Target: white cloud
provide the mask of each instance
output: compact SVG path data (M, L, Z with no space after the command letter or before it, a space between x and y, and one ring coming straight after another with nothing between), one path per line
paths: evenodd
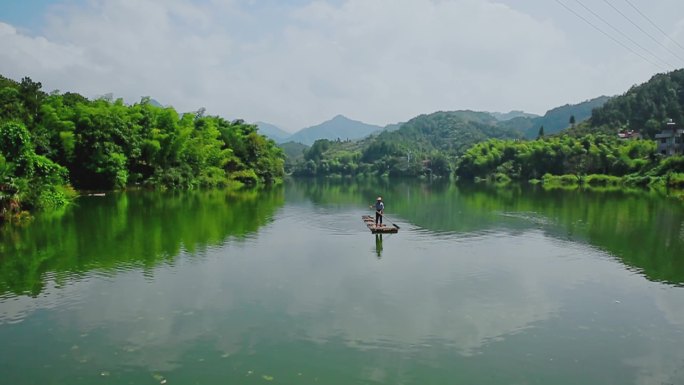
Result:
M550 13L547 18L506 4L480 0L378 0L314 1L299 6L280 2L115 0L49 8L46 27L36 36L27 35L6 24L0 24L0 73L17 79L28 74L49 89L72 90L91 96L111 92L132 102L147 94L184 112L204 106L209 112L231 118L268 121L292 130L317 123L340 113L372 123L384 124L408 119L420 113L454 109L499 110L522 109L539 114L555 106L609 93L620 93L659 70L628 53L606 48L606 41L585 41L586 52L578 52L574 31L563 30L572 14ZM573 25L585 28L577 19Z

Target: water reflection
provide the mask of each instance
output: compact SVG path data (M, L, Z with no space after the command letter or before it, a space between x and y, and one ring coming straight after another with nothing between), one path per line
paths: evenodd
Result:
M383 244L383 234L375 234L375 252L377 256L378 260L382 258Z
M415 366L431 367L434 373L419 377L446 380L470 364L483 365L481 360L494 359L479 369L498 367L505 374L519 375L516 364L496 360L497 354L514 354L543 374L552 360L592 367L585 350L596 351L605 367L602 371L579 371L573 379L609 379L615 369L631 379L639 375L624 368L623 359L650 370L661 363L669 376L684 352L662 340L676 335L683 322L679 308L683 293L649 289L649 282L616 268L614 261L592 248L549 238L540 230L529 231L516 238L501 232L448 244L432 243L426 233L406 234L384 244L382 263L368 259L368 232L364 227L350 237L325 238L326 252L316 240L326 237L327 229L313 230L307 237L295 238L286 230L296 227L299 219L286 208L270 227L247 243L234 242L200 252L201 263L187 254L173 266L157 266L152 281L133 271L120 272L114 280L85 280L71 286L61 301L59 291L46 290L40 297L60 311L49 312L46 319L30 318L16 331L51 325L53 333L43 337L57 342L35 357L38 363L67 352L70 359L63 365L73 371L81 364L115 373L136 367L177 380L188 370L200 378L221 375L238 381L251 370L281 378L291 370L310 374L319 368L349 364L336 381L328 376L329 384L378 378L393 384L401 378L417 384ZM68 292L82 293L77 301L67 301ZM628 336L630 349L621 349L620 340ZM348 362L350 355L359 355L359 362ZM679 329L666 328L667 322L675 322ZM605 342L598 347L592 342L596 337ZM670 357L653 356L667 351Z
M283 188L261 191L223 192L219 191L178 193L135 192L110 194L105 197L81 197L76 206L61 216L40 216L30 225L22 227L6 226L0 229L0 295L7 293L39 295L45 288L46 273L50 273L58 284L81 273L93 270L110 271L139 267L152 274L154 267L163 263L174 264L182 250L194 253L213 245L219 245L230 237L244 239L272 220L274 214L284 203Z
M107 201L83 201L93 215L88 221L76 213L49 226L42 224L13 233L22 243L37 242L31 273L41 281L35 298L6 291L0 298L0 355L10 358L2 369L10 383L149 383L162 377L178 383L263 383L271 380L286 383L557 383L678 383L684 376L677 370L684 357L679 341L684 329L684 289L669 284L683 281L676 251L681 249L682 209L674 203L657 197L562 193L520 189L500 190L458 188L449 184L363 183L300 182L283 190L244 198L216 196L154 198L130 194ZM402 230L396 236L371 235L359 218L380 185ZM2 272L3 285L23 293L26 286L13 286L12 275L22 277L24 265L2 261L2 269L19 268L15 273ZM103 244L89 246L84 238L69 239L69 234L93 237ZM645 232L643 245L629 238ZM16 250L30 251L30 245L16 246ZM652 246L663 255L650 256ZM52 227L64 240L49 233Z

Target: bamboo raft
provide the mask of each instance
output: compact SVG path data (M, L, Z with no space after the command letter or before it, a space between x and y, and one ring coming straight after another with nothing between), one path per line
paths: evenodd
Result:
M373 234L392 233L398 233L399 228L395 225L390 226L386 225L376 225L374 217L367 215L363 215L362 218L364 222Z

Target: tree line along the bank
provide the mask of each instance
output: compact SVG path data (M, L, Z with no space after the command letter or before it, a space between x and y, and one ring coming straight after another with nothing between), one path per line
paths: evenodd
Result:
M239 120L229 121L217 116L205 116L203 109L190 113L179 113L171 107L161 107L152 103L150 98L142 98L139 103L127 105L120 99L103 98L90 100L76 93L44 92L41 84L27 77L18 82L0 76L0 220L28 209L64 206L78 194L74 190L110 190L135 185L163 188L232 187L278 183L283 177L284 154L274 142L259 134L256 126Z
M390 143L377 140L362 146L358 142L319 140L305 152L302 160L293 166L293 174L297 176L355 177L374 176L440 177L449 178L453 176L462 181L521 182L542 182L547 184L655 186L660 185L679 188L684 187L684 156L664 157L658 153L655 141L649 139L625 140L600 132L578 136L565 132L557 135L530 140L512 139L490 139L475 143L462 153L434 150L422 152L409 144Z
M44 92L40 83L25 78L18 82L0 76L0 220L27 209L63 206L77 196L74 189L108 190L134 185L165 188L221 187L278 183L284 175L285 155L272 141L259 134L256 127L239 120L229 121L217 116L205 116L204 112L179 113L170 107L161 107L147 97L132 105L108 98L90 100L76 93ZM509 122L498 122L488 113L469 111L438 112L419 116L393 130L388 130L359 141L321 139L303 153L300 160L288 162L288 171L297 176L363 176L456 177L462 180L541 181L545 183L684 186L684 162L681 156L665 158L657 153L653 136L670 116L684 118L684 69L662 74L595 109L589 121L576 124L573 114L568 122L570 128L550 136L529 140ZM635 121L643 125L644 140L619 140L616 130L637 128Z
M459 160L455 173L462 180L487 180L499 182L516 181L539 181L549 184L570 184L646 186L661 185L680 188L684 187L684 156L664 157L657 153L656 143L652 140L621 140L609 135L599 133L580 136L562 135L529 141L506 141L494 139L479 143L470 148Z

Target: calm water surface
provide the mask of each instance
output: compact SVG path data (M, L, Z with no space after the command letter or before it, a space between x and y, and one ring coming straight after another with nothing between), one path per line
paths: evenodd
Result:
M434 384L684 384L684 202L646 193L541 191L515 188L493 189L402 181L365 183L299 182L266 192L236 193L211 192L182 194L133 192L83 198L66 212L40 216L28 226L0 229L0 384ZM402 228L398 234L377 237L369 233L360 218L378 193L384 194L388 218Z

